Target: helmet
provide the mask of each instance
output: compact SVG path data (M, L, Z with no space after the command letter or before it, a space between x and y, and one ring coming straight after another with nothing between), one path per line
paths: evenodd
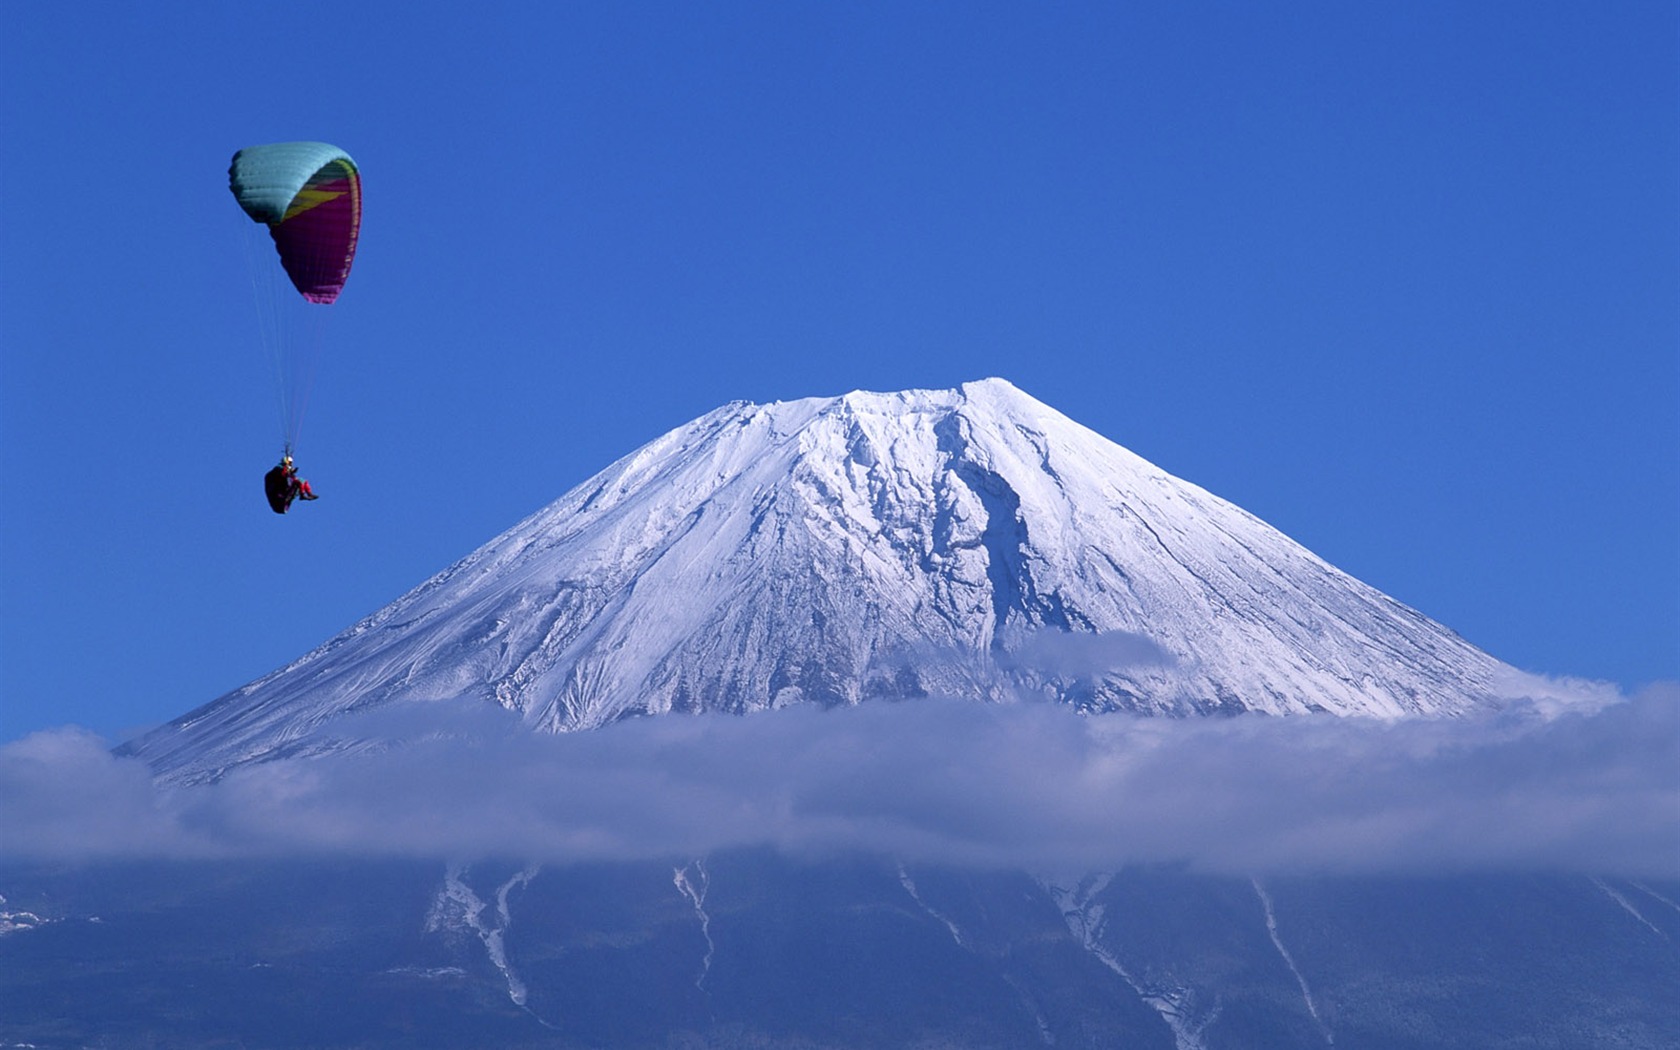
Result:
M281 466L290 467L294 464L291 456L288 454L283 456L281 463Z

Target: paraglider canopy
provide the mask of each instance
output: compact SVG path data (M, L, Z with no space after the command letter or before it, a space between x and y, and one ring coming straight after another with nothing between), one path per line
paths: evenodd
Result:
M298 292L309 302L331 304L344 288L355 253L361 215L360 175L354 161L339 148L320 142L289 142L250 147L235 153L229 173L231 191L251 220L268 226L286 272Z

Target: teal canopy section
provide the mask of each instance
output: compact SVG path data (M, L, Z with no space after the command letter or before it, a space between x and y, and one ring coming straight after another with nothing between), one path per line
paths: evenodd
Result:
M283 220L290 205L299 192L320 169L335 160L345 162L353 172L357 166L346 153L334 146L320 142L289 142L249 147L235 153L229 172L230 188L244 211L256 222L273 225Z

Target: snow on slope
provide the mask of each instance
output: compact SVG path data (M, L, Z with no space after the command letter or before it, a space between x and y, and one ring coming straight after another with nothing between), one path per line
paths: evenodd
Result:
M212 777L232 764L326 747L318 728L344 712L392 702L476 697L519 712L530 726L552 732L596 727L627 716L670 712L747 711L805 702L829 705L944 692L992 700L1039 695L1086 708L1176 715L1244 710L1397 716L1458 713L1495 700L1495 683L1511 670L1434 622L1337 570L1250 514L1165 472L997 378L950 389L726 405L645 445L418 588L297 661L127 745L163 772L189 779Z

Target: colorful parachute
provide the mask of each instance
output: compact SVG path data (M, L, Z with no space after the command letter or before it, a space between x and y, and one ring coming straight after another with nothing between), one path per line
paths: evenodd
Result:
M310 302L330 304L337 298L347 279L355 253L361 217L361 187L357 167L348 155L331 145L317 142L290 142L251 147L235 153L230 170L230 188L244 211L256 222L267 225L286 271L296 289Z
M273 366L284 453L290 453L297 443L319 360L327 313L316 306L335 303L346 283L356 250L361 216L361 183L357 166L349 156L334 146L318 142L288 142L244 148L234 155L229 172L230 188L241 208L259 226L246 226L249 261L263 345ZM276 267L268 239L279 254L280 267Z

